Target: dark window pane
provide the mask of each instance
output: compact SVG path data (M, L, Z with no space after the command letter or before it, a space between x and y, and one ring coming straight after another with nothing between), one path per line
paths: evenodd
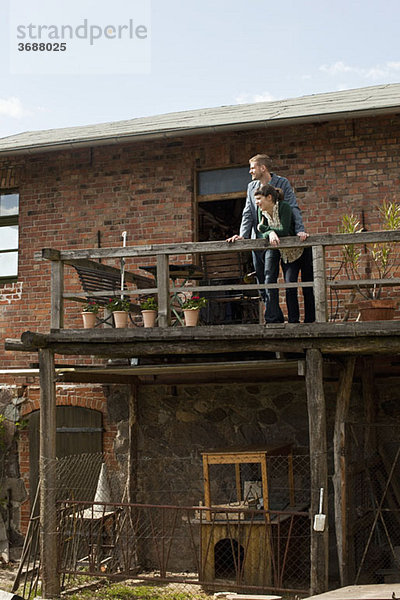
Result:
M251 179L249 172L249 167L239 167L241 168L222 169L199 172L198 177L199 189L198 191L200 195L219 194L238 192L246 192L247 186Z

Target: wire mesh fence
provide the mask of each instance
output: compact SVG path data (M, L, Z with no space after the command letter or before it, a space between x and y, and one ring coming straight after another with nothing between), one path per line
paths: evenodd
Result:
M350 488L348 502L351 530L349 534L349 562L351 575L355 583L366 584L400 582L400 484L400 433L396 425L371 425L349 424L350 441L349 454L351 458L352 478L353 484Z
M308 589L310 520L308 512L282 511L262 511L243 509L210 509L203 507L189 507L119 504L97 505L78 502L62 502L60 506L60 570L64 578L64 586L69 581L67 576L80 574L137 579L144 582L180 583L184 586L199 586L206 590L223 589L260 591L273 590L300 592Z
M210 509L204 506L204 479L200 457L185 457L170 459L148 458L131 463L131 483L136 497L134 502L127 503L127 473L118 468L111 456L92 454L67 457L56 461L57 530L61 581L64 589L74 586L78 577L128 578L152 584L178 585L186 597L228 589L252 592L278 590L306 591L309 587L310 521L308 510L309 482L309 456L293 456L294 475L292 483L288 478L287 457L272 456L268 461L268 475L269 499L274 510L265 510L260 501L260 466L246 465L241 476L242 501L238 503L233 490L237 482L231 465L221 465L221 471L215 473L215 501L223 505ZM39 581L39 522L36 516L31 521L29 539L26 543L24 572L19 575L14 591L23 584L25 596L36 592Z

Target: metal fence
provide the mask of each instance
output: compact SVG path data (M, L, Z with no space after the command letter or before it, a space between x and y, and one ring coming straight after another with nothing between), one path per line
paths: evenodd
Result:
M243 502L237 505L235 494L235 476L232 465L213 465L212 479L216 502L222 502L222 507L207 508L201 504L204 499L204 480L200 457L148 457L135 461L131 468L135 475L136 503L126 503L126 476L113 457L99 453L69 456L56 461L57 481L57 529L60 573L62 588L67 591L83 578L131 579L153 585L176 586L188 599L221 590L257 592L290 590L296 593L308 590L310 568L309 455L293 456L294 473L292 503L290 499L287 456L271 456L268 461L270 511L263 511L255 501L260 478L259 465L244 465L242 474ZM32 515L26 539L20 569L13 588L25 597L36 594L40 583L39 518ZM144 503L143 498L151 499L151 504Z
M309 573L310 517L308 512L251 510L242 508L211 509L204 507L190 507L135 504L115 504L75 502L60 502L60 570L67 586L69 575L107 576L113 578L133 578L142 582L179 583L183 586L200 586L206 590L228 589L258 592L270 590L292 592L306 592L309 586Z
M399 484L400 474L400 434L396 425L373 424L368 426L361 424L349 424L351 442L349 449L353 474L353 484L349 494L349 520L351 527L349 534L349 559L350 575L355 584L389 583L400 582L400 488Z

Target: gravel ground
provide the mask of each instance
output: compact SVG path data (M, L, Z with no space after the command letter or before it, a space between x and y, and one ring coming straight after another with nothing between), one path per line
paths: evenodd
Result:
M0 591L7 591L7 592L11 591L12 586L17 572L18 566L18 562L11 562L5 565L0 564Z

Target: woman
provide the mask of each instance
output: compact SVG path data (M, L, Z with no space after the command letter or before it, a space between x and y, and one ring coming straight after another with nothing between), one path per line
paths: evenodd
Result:
M283 191L268 184L258 188L255 192L255 199L258 209L258 230L262 237L268 238L272 247L280 246L280 237L291 236L295 235L293 215L291 206L283 200ZM286 283L298 281L298 274L305 261L309 261L309 268L312 264L312 255L311 248L295 247L280 249L282 267ZM300 318L297 288L287 288L286 293L286 299L289 323L298 323ZM305 322L315 322L315 306L313 288L303 288L305 315ZM307 269L312 273L312 268ZM314 280L310 277L309 281Z

